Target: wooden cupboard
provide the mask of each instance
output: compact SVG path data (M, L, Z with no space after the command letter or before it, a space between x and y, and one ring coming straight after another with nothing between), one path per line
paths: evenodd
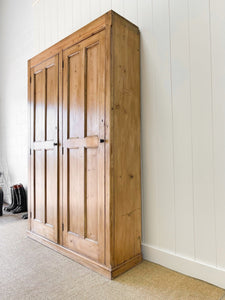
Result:
M28 236L94 270L112 279L142 261L141 248L141 188L140 165L140 42L139 31L137 27L114 12L110 11L28 61L28 101L30 114L29 191L29 225Z

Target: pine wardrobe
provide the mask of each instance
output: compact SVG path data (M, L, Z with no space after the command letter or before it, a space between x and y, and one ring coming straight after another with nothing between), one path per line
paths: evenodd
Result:
M140 40L139 31L136 26L112 11L105 14L28 61L28 98L30 135L29 144L29 221L28 236L90 268L110 278L115 277L142 261L141 246L141 187L140 164Z

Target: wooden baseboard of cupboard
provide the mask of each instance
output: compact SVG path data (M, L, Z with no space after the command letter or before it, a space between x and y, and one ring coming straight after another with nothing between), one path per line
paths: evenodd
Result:
M142 254L138 254L138 255L117 266L112 269L111 272L111 279L113 279L125 272L134 267L140 263L142 262Z
M142 260L142 254L140 254L121 264L113 268L109 268L104 265L102 265L80 254L70 250L45 238L34 233L30 231L27 231L27 236L32 239L67 257L86 267L87 267L96 272L110 279L113 279L140 263Z

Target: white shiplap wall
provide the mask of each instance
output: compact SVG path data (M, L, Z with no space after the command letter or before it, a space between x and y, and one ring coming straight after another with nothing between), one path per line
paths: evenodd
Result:
M33 19L34 49L36 54L78 29L107 11L112 9L139 26L141 33L141 90L142 112L142 164L143 218L143 252L145 258L189 275L203 279L225 288L225 123L225 37L224 33L225 23L225 1L221 0L78 0L35 0L33 4Z
M18 1L12 0L0 0L0 64L1 68L0 75L0 171L4 173L2 178L5 187L4 194L6 202L10 202L9 186L22 182L26 189L27 185L27 155L28 151L27 140L28 135L27 124L27 61L29 57L33 55L33 40L32 17L32 0L22 0Z

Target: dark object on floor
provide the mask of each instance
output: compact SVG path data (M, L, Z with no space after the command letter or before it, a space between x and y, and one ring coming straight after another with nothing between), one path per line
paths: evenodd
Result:
M22 184L18 184L11 187L10 186L11 196L12 201L10 205L4 208L5 211L10 212L10 211L14 214L25 212L27 211L27 204L26 197L26 193Z
M17 193L17 185L12 186L10 187L11 197L11 204L3 209L6 211L9 212L15 209L17 206L18 199L16 198L18 198Z
M22 214L22 219L28 219L28 213L27 213L23 215Z
M0 189L0 216L2 216L3 200L3 192L1 187Z
M15 214L25 212L27 211L27 207L26 194L25 190L22 184L18 184L20 185L17 185L17 189L15 189L15 190L17 194L17 207L12 211L14 215Z

